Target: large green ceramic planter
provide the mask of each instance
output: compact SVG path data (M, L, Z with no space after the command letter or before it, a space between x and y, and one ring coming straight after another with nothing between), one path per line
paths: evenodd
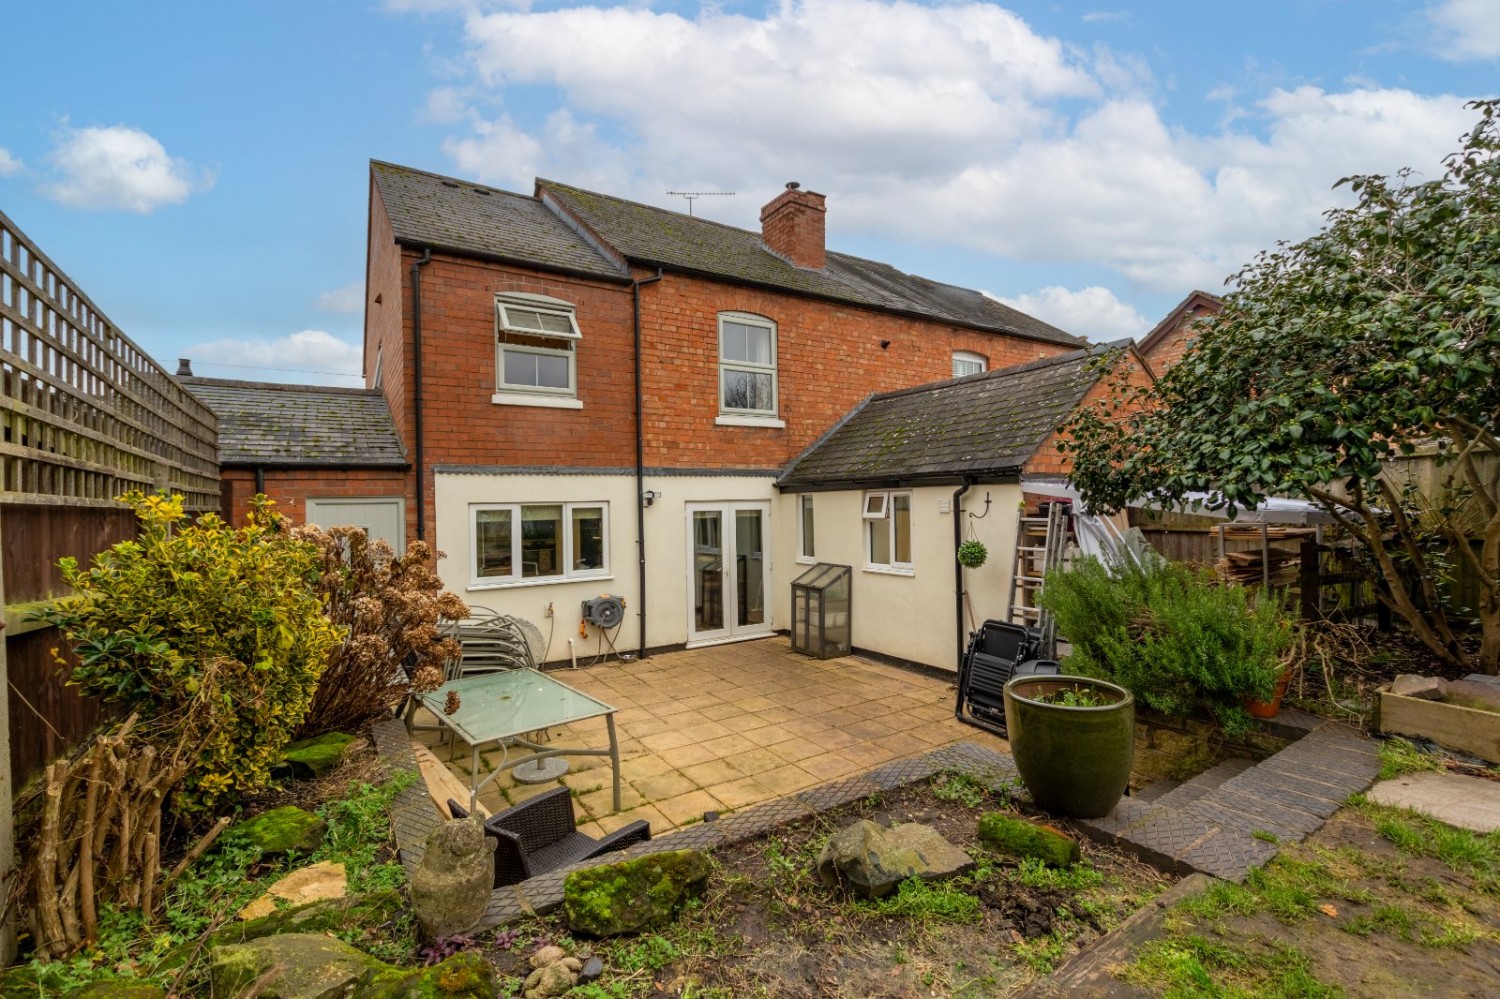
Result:
M1003 688L1008 739L1020 775L1035 803L1050 814L1080 818L1098 818L1111 813L1127 787L1132 762L1134 738L1134 701L1130 691L1111 683L1093 678L1061 676L1016 676ZM1098 707L1073 707L1044 703L1033 698L1068 688L1087 688L1112 702Z

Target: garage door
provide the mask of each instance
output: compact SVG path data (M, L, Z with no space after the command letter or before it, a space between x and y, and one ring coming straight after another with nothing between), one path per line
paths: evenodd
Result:
M307 519L309 523L325 528L350 525L362 528L370 538L387 540L398 553L405 548L404 534L405 522L404 498L398 497L377 497L356 499L311 499L307 501Z

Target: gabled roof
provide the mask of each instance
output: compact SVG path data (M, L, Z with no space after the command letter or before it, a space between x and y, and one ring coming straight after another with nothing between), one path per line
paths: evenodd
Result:
M593 246L538 199L389 163L371 161L372 182L378 189L398 242L422 245L463 255L476 255L579 274L624 280L627 271Z
M372 180L385 205L398 243L618 281L629 279L628 264L684 272L1068 346L1087 342L973 290L910 275L883 263L829 251L824 269L799 268L767 248L758 233L541 179L537 181L538 196L532 197L380 161L371 161Z
M1058 344L1079 345L1085 341L975 291L906 274L889 265L830 251L824 269L801 268L766 248L759 233L538 178L538 191L555 201L601 241L635 264L695 273L1030 338Z
M1159 323L1138 342L1137 349L1143 355L1150 352L1159 342L1174 331L1195 311L1200 310L1218 314L1224 304L1222 298L1202 290L1194 290Z
M1019 477L1023 467L1104 374L1098 356L1128 349L1131 341L1121 340L1017 366L869 397L843 421L796 459L777 482L781 488L792 491L834 487L901 485L930 480Z
M196 377L179 377L183 386L217 415L219 422L219 459L222 467L280 466L406 468L408 462L383 393L377 390L238 381Z

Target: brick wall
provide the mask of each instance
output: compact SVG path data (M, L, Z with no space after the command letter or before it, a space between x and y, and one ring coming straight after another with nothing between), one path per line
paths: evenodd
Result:
M408 540L416 538L415 512L408 492L406 471L399 469L344 469L309 468L305 469L268 469L265 473L265 492L276 504L276 510L298 524L306 522L306 501L312 499L357 498L388 496L406 496L407 526L406 533ZM252 469L226 469L221 472L221 515L230 523L237 526L243 523L249 501L255 494L255 478Z
M1111 368L1109 373L1094 384L1085 395L1075 411L1083 411L1109 399L1111 387L1123 376L1128 384L1145 387L1153 380L1132 350L1123 355ZM1066 475L1071 469L1071 459L1059 450L1059 444L1071 435L1055 431L1037 450L1024 466L1023 473L1030 475Z
M365 311L365 333L363 362L366 387L373 387L377 358L381 367L381 386L389 404L397 432L410 452L412 443L408 425L410 386L403 390L411 344L402 342L404 329L409 327L409 296L406 292L403 253L394 241L394 235L378 189L371 183Z
M1155 342L1148 345L1142 355L1155 373L1159 376L1180 360L1196 335L1193 324L1203 317L1217 314L1219 308L1200 305L1192 308L1167 332Z

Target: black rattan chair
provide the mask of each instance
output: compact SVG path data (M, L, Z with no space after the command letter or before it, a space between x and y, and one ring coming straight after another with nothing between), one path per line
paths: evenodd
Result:
M598 840L577 831L573 803L568 787L558 787L523 802L493 816L484 823L486 833L497 840L494 887L514 884L577 862L651 840L650 826L645 820L637 820ZM450 798L448 805L454 818L467 818L468 810Z

